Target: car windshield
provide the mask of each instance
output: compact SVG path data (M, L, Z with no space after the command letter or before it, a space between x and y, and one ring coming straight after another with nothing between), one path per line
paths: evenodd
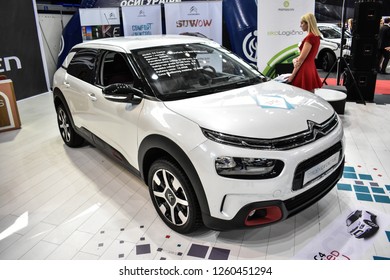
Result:
M209 94L251 85L259 83L267 79L251 66L247 64L237 57L221 47L214 47L209 44L198 44L185 44L156 47L132 51L133 56L137 62L140 69L155 93L157 97L163 100L174 100Z
M321 33L325 40L326 39L341 39L341 32L342 32L341 28L337 27L334 27L322 26L320 27L319 28ZM344 32L345 38L349 38L352 36L348 33L350 32Z
M346 221L346 225L349 226L356 221L361 217L362 213L361 211L356 211L356 212L349 216Z

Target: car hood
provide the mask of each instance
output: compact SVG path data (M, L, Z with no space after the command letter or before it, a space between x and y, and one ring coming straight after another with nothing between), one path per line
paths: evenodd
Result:
M265 83L218 93L175 101L164 102L167 108L195 122L201 127L227 134L249 137L269 139L294 134L308 129L308 120L318 123L322 123L331 117L335 113L330 104L310 92L285 84L273 81L270 81Z

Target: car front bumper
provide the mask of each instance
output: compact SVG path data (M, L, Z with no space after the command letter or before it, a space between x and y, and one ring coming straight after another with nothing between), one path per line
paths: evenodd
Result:
M267 224L285 219L305 209L320 199L332 189L342 175L344 163L344 138L342 126L338 125L329 135L314 142L294 149L283 151L269 151L239 148L220 144L212 141L207 141L192 151L190 157L201 179L210 213L203 211L203 219L206 226L216 229L226 229ZM219 176L215 169L215 159L219 156L249 157L277 159L283 161L285 165L283 170L279 176L271 179L235 179ZM338 162L326 172L308 184L302 186L303 176L306 171L324 161L335 153L339 154ZM254 213L263 213L268 212L263 220L249 217Z

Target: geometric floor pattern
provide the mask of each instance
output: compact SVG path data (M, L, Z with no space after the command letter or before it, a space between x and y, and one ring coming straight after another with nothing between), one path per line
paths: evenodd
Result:
M357 174L354 167L346 166L344 169L343 178L348 179L355 179L351 184L339 183L336 185L338 190L346 191L350 191L355 193L357 199L361 201L367 201L372 202L385 203L390 204L390 182L387 184L381 185L373 180L371 174Z
M180 235L168 228L158 217L150 200L148 191L143 182L93 147L87 146L77 149L70 149L63 144L58 132L51 94L43 94L17 103L22 122L22 129L0 133L0 259L77 260L278 260L291 259L342 214L357 207L364 207L390 216L390 105L362 104L347 102L345 113L342 117L346 142L346 164L343 176L334 189L317 203L297 215L277 224L256 229L234 230L221 232L203 229L189 235ZM360 260L390 259L390 228L381 227L382 231L378 232L375 240L368 250L361 253Z

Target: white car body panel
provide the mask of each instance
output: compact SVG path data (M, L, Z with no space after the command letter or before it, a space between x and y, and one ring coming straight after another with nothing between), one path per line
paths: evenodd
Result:
M310 122L320 125L326 122L334 116L335 112L330 104L310 92L285 84L272 81L264 82L213 93L175 100L160 100L153 96L144 96L139 104L123 103L108 100L103 92L103 86L99 86L82 81L68 74L66 69L75 52L69 54L62 67L54 74L53 85L55 93L63 97L77 130L85 129L120 153L132 167L140 172L140 150L145 140L155 135L172 141L188 157L202 185L196 186L204 191L208 209L202 209L202 213L206 213L213 219L224 221L231 221L246 204L277 201L284 202L315 187L343 164L345 145L341 120L337 117L336 126L327 134L320 138L286 150L252 148L223 144L208 138L202 129L233 136L267 140L280 139L310 131ZM274 159L284 163L283 171L275 177L264 179L241 179L225 177L218 174L216 168L217 157L255 158L260 159ZM203 38L171 35L167 36L150 36L131 38L114 38L91 41L77 45L74 49L89 48L127 52L134 50L163 45L167 46L199 42L217 47L216 43ZM339 143L341 147L336 165L330 160L331 167L324 166L326 171L300 189L292 191L292 187L297 166Z
M196 122L199 126L224 133L249 137L254 138L271 139L293 134L307 129L307 120L311 120L317 123L322 123L333 115L333 109L327 102L313 94L310 94L298 88L281 83L270 81L255 86L247 87L197 98L186 99L172 102L165 102L167 107L181 115ZM283 108L286 102L294 108L292 109ZM288 126L284 125L287 121L291 124ZM272 118L272 122L268 122L269 118Z

